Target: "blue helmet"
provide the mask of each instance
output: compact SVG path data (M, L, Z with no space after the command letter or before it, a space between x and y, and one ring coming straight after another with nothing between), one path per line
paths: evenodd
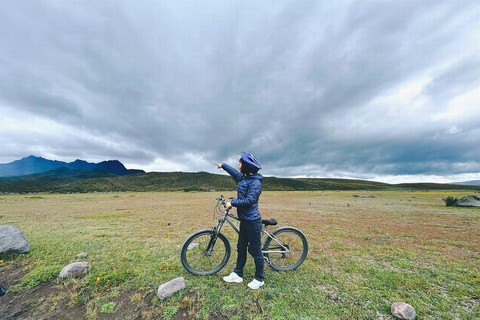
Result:
M257 157L254 155L250 153L243 153L241 157L243 161L254 168L255 168L258 170L262 168L260 163Z

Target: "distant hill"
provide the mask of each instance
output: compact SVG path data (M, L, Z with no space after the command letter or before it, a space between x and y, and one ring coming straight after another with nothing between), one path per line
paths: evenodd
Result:
M80 159L70 163L41 158L41 157L30 156L5 164L0 164L0 193L22 193L39 192L68 193L134 191L191 191L236 190L236 185L230 176L200 172L195 173L175 172L156 172L146 173L142 170L130 170L117 160L111 160L98 163L90 163ZM351 190L379 191L384 190L480 190L480 185L468 184L444 184L422 183L390 185L392 184L361 180L342 179L294 178L287 178L265 177L262 189L266 191Z
M462 185L479 186L480 186L480 180L474 180L472 181L456 182L455 182L451 184Z
M68 163L60 161L44 159L44 158L31 155L32 156L25 157L19 160L4 164L0 164L0 177L16 177L47 172L64 167L70 170L83 171L102 171L116 175L126 175L140 173L146 173L142 170L130 169L126 169L124 165L118 160L111 160L98 163L90 163L83 160L75 160L74 162Z
M397 188L399 188L405 190L461 190L480 190L480 186L468 185L449 184L433 183L401 183L403 184L399 184L393 185Z
M62 168L45 173L13 178L14 177L0 178L0 193L21 193L40 192L63 193L106 192L131 191L219 191L236 190L236 185L230 176L226 175L213 174L205 172L192 173L178 172L154 172L120 176L107 173L103 171L78 171ZM290 178L265 177L262 189L266 191L285 191L360 190L367 191L400 190L471 190L480 191L480 186L468 186L444 184L407 184L393 185L371 181L340 179L318 179L302 178L298 179Z
M22 176L6 177L0 177L0 182L4 182L11 181L9 182L20 181L28 181L32 182L35 181L39 182L56 181L69 181L94 178L111 177L118 176L116 175L105 171L97 170L90 171L78 170L72 170L65 167L60 167L60 168L45 172L41 173L31 174Z

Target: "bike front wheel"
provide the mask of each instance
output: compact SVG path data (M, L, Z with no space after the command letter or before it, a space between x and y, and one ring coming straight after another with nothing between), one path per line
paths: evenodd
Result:
M308 242L306 236L298 229L291 227L283 227L272 232L272 237L267 237L263 249L264 255L272 268L281 271L288 271L293 270L300 266L304 261L308 253Z
M199 231L191 235L184 243L181 250L181 262L184 268L189 272L196 275L209 275L214 274L221 270L228 262L231 252L230 244L227 238L221 233L216 234L213 230L209 229Z

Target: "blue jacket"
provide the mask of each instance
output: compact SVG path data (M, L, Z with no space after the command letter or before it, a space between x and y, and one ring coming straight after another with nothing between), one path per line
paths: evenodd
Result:
M238 185L237 194L237 198L231 201L232 206L236 207L239 219L252 220L260 219L261 217L258 207L259 197L261 193L261 187L263 180L263 176L257 173L252 175L245 176L240 172L227 164L223 163L222 168L232 176L236 181Z

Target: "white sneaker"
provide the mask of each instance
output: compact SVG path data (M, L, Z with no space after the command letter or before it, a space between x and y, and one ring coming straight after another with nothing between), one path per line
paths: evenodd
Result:
M252 282L248 283L248 287L255 290L259 288L264 285L264 282L263 281L259 281L255 279Z
M233 272L228 276L223 277L223 280L226 282L230 283L232 282L237 283L241 283L243 282L243 278L239 277L235 272Z

